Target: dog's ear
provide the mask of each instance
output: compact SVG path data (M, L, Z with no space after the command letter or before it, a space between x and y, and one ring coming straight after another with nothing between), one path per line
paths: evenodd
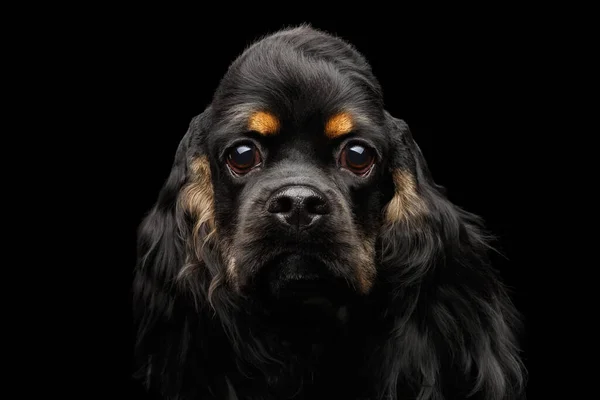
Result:
M209 122L210 107L206 111L192 120L188 130L178 146L170 174L163 186L153 207L143 220L138 231L138 251L133 283L133 310L136 345L136 352L140 368L144 369L144 378L149 380L151 375L162 369L169 358L166 353L176 351L162 342L178 343L185 347L184 339L169 337L175 333L185 335L185 329L171 327L174 321L186 320L179 313L183 313L179 298L187 292L182 291L179 284L180 278L186 271L195 268L201 261L202 255L198 253L196 243L205 241L214 230L213 209L213 193L209 163L204 150L204 139ZM158 368L151 369L148 361L153 357Z
M398 277L405 285L423 278L433 265L436 258L442 254L449 240L454 240L457 235L454 231L460 224L458 210L446 198L444 188L435 183L422 152L414 140L411 131L405 122L386 113L386 123L391 139L392 146L388 166L393 186L393 196L384 209L384 223L381 236L383 247L383 264L404 265Z
M443 392L441 378L453 380L452 386L460 392L459 397L472 393L487 399L517 399L524 385L524 370L519 354L515 332L519 324L518 315L495 271L490 265L488 253L491 248L480 218L463 210L448 199L442 187L436 185L427 164L406 123L387 114L387 124L391 134L393 147L389 167L394 187L393 197L384 210L384 225L380 236L382 263L381 273L392 286L389 315L393 315L393 331L378 357L385 395L397 398L397 387L409 385L421 399L446 398L451 394Z

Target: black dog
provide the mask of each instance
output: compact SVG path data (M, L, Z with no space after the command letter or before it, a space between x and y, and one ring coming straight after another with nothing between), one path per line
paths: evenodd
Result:
M385 112L380 87L364 57L343 40L305 26L274 33L252 45L233 63L220 84L209 107L192 122L178 149L170 176L139 231L139 258L134 281L134 309L138 374L150 392L166 399L463 399L516 399L523 395L525 373L516 343L517 314L487 257L490 245L479 218L450 203L431 177L423 157L406 124Z

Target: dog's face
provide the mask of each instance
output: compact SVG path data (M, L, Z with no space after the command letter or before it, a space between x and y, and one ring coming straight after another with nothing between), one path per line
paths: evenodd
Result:
M335 100L331 106L320 104L318 96L312 96L311 108L307 112L297 105L288 110L267 98L258 105L251 105L236 125L225 124L211 133L208 140L214 174L215 211L216 225L227 265L227 278L235 290L248 290L266 280L272 290L283 288L282 284L329 277L344 280L356 292L367 293L373 284L375 273L375 241L386 199L380 189L383 183L387 141L384 129L350 101L345 104ZM257 80L255 92L265 83ZM311 93L303 93L309 99Z
M215 229L226 270L226 279L230 290L253 294L258 287L274 295L282 295L316 289L324 282L338 284L322 287L325 292L337 286L361 295L369 292L377 276L376 241L384 220L384 208L394 196L394 184L389 159L400 155L390 153L394 146L391 134L396 132L383 108L378 87L365 79L342 74L328 63L294 59L289 53L272 54L269 64L259 64L250 56L234 65L222 82L213 102L204 141L205 155L193 158L191 172L200 174L211 171ZM197 206L199 198L193 190L184 201L192 207Z
M327 36L328 47L316 50L300 40L295 49L276 35L257 44L234 62L218 87L210 107L199 117L202 128L191 129L189 135L187 186L181 191L180 202L195 222L194 237L204 236L199 233L210 224L225 271L220 271L229 290L249 295L266 294L278 297L308 294L313 291L330 293L347 292L357 295L369 294L378 273L378 236L384 226L416 213L424 207L416 193L414 182L418 152L405 125L384 111L380 87L361 55L347 49L347 44ZM346 58L328 58L333 50L347 52ZM194 247L204 246L195 239Z

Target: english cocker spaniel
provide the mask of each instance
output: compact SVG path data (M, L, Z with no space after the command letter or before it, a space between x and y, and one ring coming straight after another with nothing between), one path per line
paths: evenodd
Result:
M406 123L390 115L384 108L381 89L365 58L344 40L304 25L266 36L245 50L231 65L215 92L211 104L192 121L177 150L171 172L155 204L142 223L138 234L138 261L133 282L137 374L149 392L165 399L491 399L517 399L524 394L525 371L518 346L519 316L489 260L490 241L478 217L452 204L434 181Z

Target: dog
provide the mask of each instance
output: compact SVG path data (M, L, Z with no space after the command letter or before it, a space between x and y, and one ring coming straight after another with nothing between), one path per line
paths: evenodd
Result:
M305 24L280 30L255 41L233 62L216 89L211 103L192 121L175 154L172 169L154 205L142 221L138 233L138 258L133 280L133 308L135 339L135 374L149 394L166 399L487 399L491 400L524 398L526 373L519 347L521 318L490 259L491 239L481 218L454 205L434 181L422 153L405 122L392 116L384 107L382 90L365 57L343 39Z

